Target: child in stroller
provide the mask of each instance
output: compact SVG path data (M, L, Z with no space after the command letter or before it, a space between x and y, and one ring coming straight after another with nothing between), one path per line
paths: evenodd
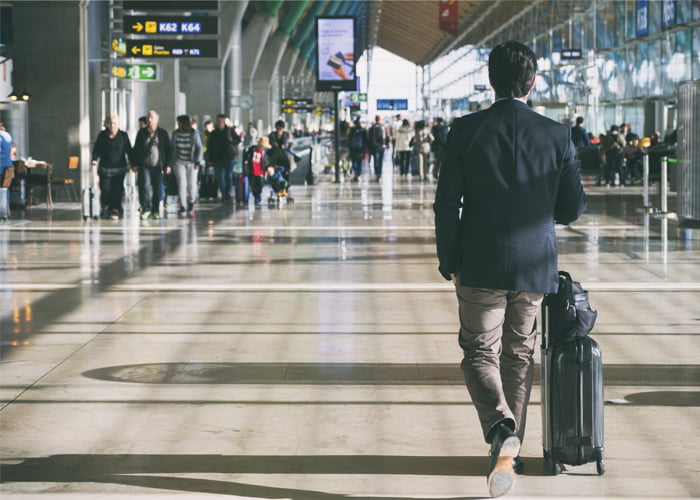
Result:
M289 195L288 190L290 184L287 175L287 168L283 166L268 166L266 172L266 179L272 189L268 202L271 205L281 203L283 199L289 202L293 202L293 198Z

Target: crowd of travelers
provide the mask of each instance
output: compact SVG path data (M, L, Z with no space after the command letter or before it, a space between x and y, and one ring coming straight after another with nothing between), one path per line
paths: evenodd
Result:
M619 125L613 124L608 131L597 136L586 131L584 124L584 118L579 116L571 130L571 139L577 150L577 155L581 163L581 171L591 173L595 172L598 178L598 185L611 187L638 184L642 183L644 155L650 154L650 158L657 158L651 154L658 150L668 154L676 141L676 131L671 132L662 141L660 132L655 132L645 137L641 137L636 133L632 131L632 124L626 123Z
M295 161L299 159L292 151L292 135L285 128L285 122L280 120L275 123L275 131L263 137L251 122L244 132L224 114L217 115L214 121L206 121L201 132L196 120L187 115L177 116L177 127L171 134L161 127L158 112L151 110L139 120L139 130L132 146L126 132L119 129L119 116L108 116L105 121L105 127L98 135L92 151L92 164L95 168L100 189L101 217L116 219L123 218L124 179L130 168L137 175L138 193L141 220L159 219L161 215L161 203L176 199L178 216L184 218L193 214L195 204L200 197L219 199L226 204L236 198L237 202L247 204L251 190L257 207L261 203L263 184L268 182L278 196L288 196L289 176ZM236 162L242 163L242 173L234 174Z
M390 125L385 124L381 116L376 115L373 123L366 127L358 116L352 124L345 122L341 123L340 136L341 165L344 171L356 181L360 181L364 166L378 182L382 179L385 152L391 145L392 164L397 167L400 180L412 178L419 180L428 180L431 173L435 179L438 175L449 128L441 117L435 118L430 126L423 120L417 120L412 124L410 120L397 114Z

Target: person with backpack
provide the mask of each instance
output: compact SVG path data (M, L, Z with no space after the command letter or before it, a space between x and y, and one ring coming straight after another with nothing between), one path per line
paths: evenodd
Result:
M609 131L603 138L601 142L601 148L605 156L603 180L606 186L615 185L615 174L617 174L617 179L618 185L624 185L623 173L624 151L626 144L624 137L621 133L618 125L612 125Z
M448 133L449 128L444 122L443 117L436 117L435 123L431 129L431 132L434 138L433 142L431 144L431 149L434 154L434 160L433 175L436 180L438 177Z
M369 128L369 149L372 156L376 178L378 182L381 180L382 172L382 167L385 148L390 142L390 135L386 127L382 122L381 116L377 115L375 118L375 123Z
M351 129L349 134L348 143L349 155L352 162L352 166L354 174L354 180L359 180L362 168L362 164L369 141L368 142L367 132L364 128L359 118L354 121L354 125Z

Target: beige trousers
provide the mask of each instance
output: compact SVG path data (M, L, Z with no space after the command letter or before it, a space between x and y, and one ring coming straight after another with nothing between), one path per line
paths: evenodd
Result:
M493 426L503 419L513 419L518 437L523 440L533 375L533 358L536 340L536 316L543 299L543 293L518 292L457 286L460 324L459 342L465 354L461 366L467 387L480 419L483 433L485 438Z

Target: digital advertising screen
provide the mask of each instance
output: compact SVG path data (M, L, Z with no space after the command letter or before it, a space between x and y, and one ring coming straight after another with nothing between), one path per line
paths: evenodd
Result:
M319 17L316 21L317 61L317 91L351 91L356 90L355 59L355 19L351 17Z

